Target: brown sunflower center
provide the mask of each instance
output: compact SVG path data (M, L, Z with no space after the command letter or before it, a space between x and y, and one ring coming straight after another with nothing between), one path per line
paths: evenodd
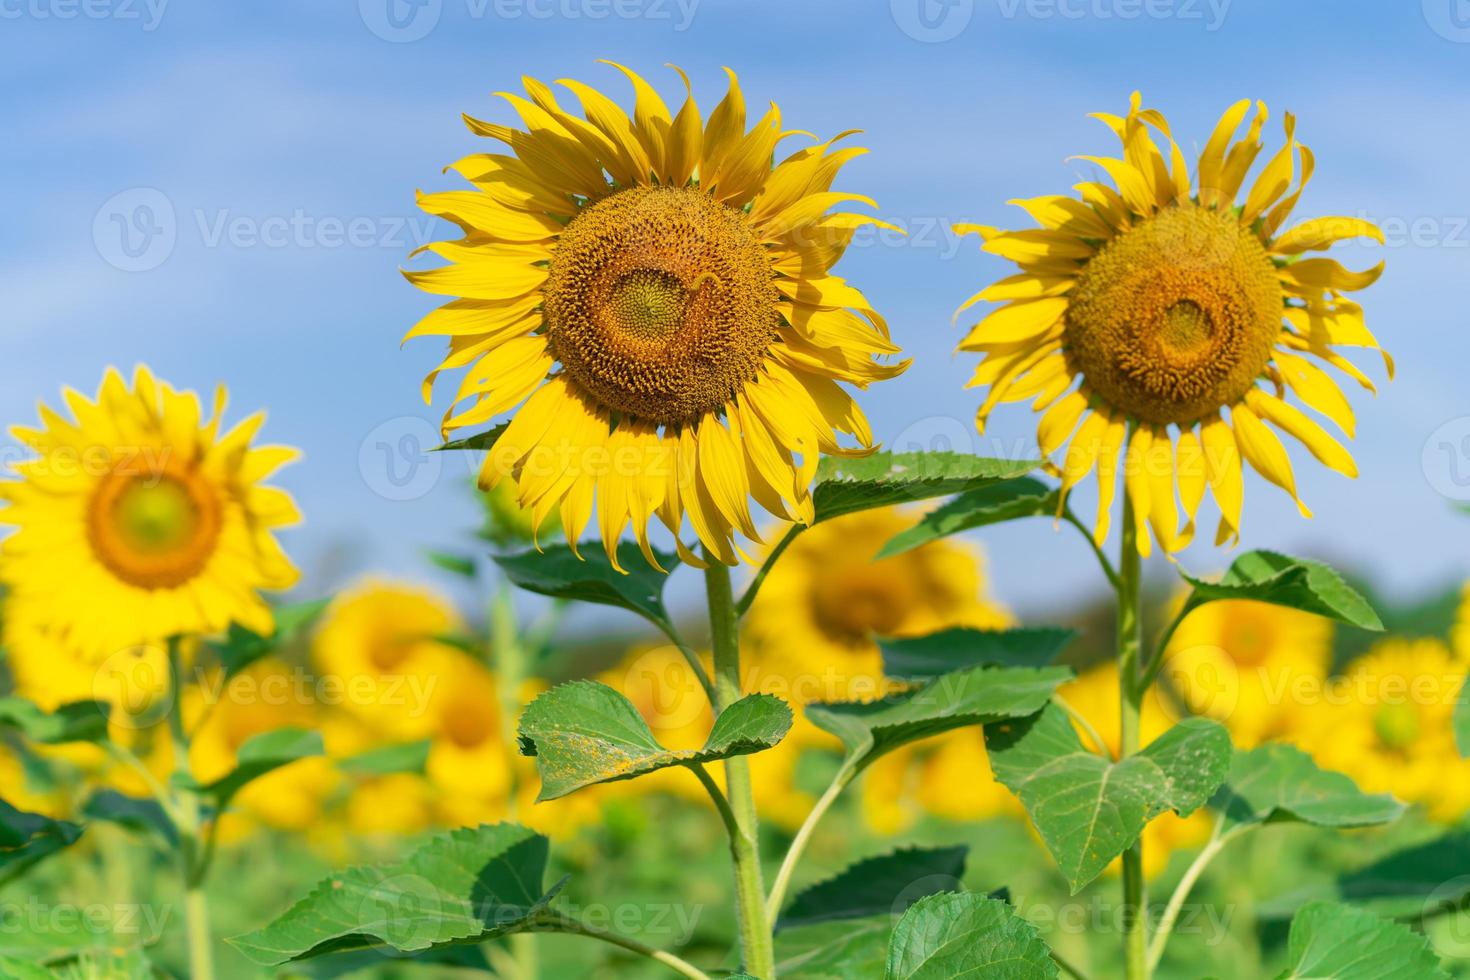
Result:
M1129 416L1157 424L1188 424L1242 398L1267 366L1281 329L1283 295L1276 269L1255 234L1232 214L1186 204L1161 211L1104 246L1083 270L1065 318L1066 354L1094 394Z
M744 215L691 188L638 187L621 191L582 210L559 237L545 289L545 317L552 349L573 381L606 408L650 422L672 424L690 422L727 404L743 385L754 379L776 334L778 320L773 273L766 253Z
M201 572L215 552L223 522L220 501L215 491L199 473L182 467L168 467L159 472L128 469L111 472L101 480L90 501L87 526L90 543L99 561L121 580L141 588L172 588L186 583Z
M891 635L900 628L915 603L915 598L905 584L895 581L890 570L868 565L861 569L836 572L830 569L821 574L814 590L815 617L822 631L835 642L855 647L866 644L873 635Z

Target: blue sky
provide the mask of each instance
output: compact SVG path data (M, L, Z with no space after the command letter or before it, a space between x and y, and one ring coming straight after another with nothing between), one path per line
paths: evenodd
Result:
M952 309L1004 267L944 230L953 222L1021 223L1006 199L1062 192L1090 171L1071 155L1112 151L1110 134L1086 113L1123 110L1133 88L1166 113L1186 150L1198 149L1224 106L1247 95L1269 102L1275 141L1282 110L1294 111L1319 168L1298 213L1364 216L1384 223L1390 245L1344 249L1354 267L1387 258L1387 274L1364 298L1370 325L1399 360L1399 381L1358 402L1360 480L1348 481L1299 456L1298 476L1317 519L1304 523L1287 497L1257 480L1248 485L1245 545L1317 554L1370 573L1402 595L1470 572L1470 520L1453 512L1446 494L1470 497L1470 403L1463 380L1470 284L1470 202L1464 108L1470 101L1470 3L1456 0L1344 3L1339 0L898 0L718 3L714 0L331 0L229 4L199 0L0 0L0 79L4 79L0 296L7 355L0 359L0 421L26 422L66 384L90 390L106 365L145 362L179 385L204 389L227 381L236 411L269 408L268 437L304 447L307 458L283 475L308 517L287 542L318 590L367 568L425 578L421 548L453 545L476 520L464 458L418 456L443 405L423 406L418 383L438 352L432 341L399 348L400 335L433 304L398 276L412 247L445 232L414 211L413 190L454 187L442 166L485 145L460 125L460 111L511 121L493 92L518 88L520 75L589 80L628 99L624 81L596 59L617 59L652 77L671 99L681 90L666 61L686 68L706 109L721 95L724 64L739 71L751 105L779 100L788 125L822 134L860 127L872 153L850 165L840 186L876 197L883 217L911 229L908 240L868 240L838 267L884 311L915 367L865 398L879 436L900 445L940 438L985 451L1023 451L1035 424L1022 408L996 416L989 446L972 443L971 358L953 356ZM1084 546L1040 521L986 534L999 595L1025 609L1096 587ZM1229 556L1198 545L1181 559L1191 571L1218 569Z

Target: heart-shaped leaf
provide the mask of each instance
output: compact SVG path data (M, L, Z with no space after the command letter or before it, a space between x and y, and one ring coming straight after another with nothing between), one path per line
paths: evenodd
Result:
M98 742L106 739L108 731L109 704L98 701L81 701L64 704L49 713L28 700L17 696L0 697L0 728L13 729L30 742L52 745L76 742Z
M819 467L817 485L812 493L816 524L851 513L941 497L972 490L1025 475L1041 465L1038 460L1000 460L950 452L928 452L896 453L881 452L858 458L824 457Z
M0 881L8 881L27 870L37 862L75 843L82 835L82 828L77 824L19 810L0 799Z
M1235 825L1263 823L1269 821L1298 821L1326 827L1359 827L1391 822L1403 812L1403 806L1387 795L1365 795L1347 775L1318 768L1310 756L1295 747L1283 744L1271 744L1235 754L1226 783L1211 805L1222 813L1227 823Z
M1450 980L1424 936L1405 927L1379 918L1371 913L1351 906L1327 902L1310 902L1299 911L1292 923L1288 944L1288 969L1279 975L1278 980Z
M898 534L883 545L876 557L880 559L912 550L939 539L973 529L1017 519L1055 514L1057 510L1057 493L1043 482L1030 477L1020 477L965 492L926 515L913 527Z
M320 732L288 727L259 734L247 739L238 750L235 768L224 776L200 787L200 792L210 797L218 808L223 809L238 792L251 782L277 769L302 759L323 754L323 742Z
M962 977L972 980L1054 980L1060 975L1049 949L1033 925L1021 917L1005 902L979 895L950 893L930 896L914 904L899 921L891 938L883 980L951 980Z
M1208 801L1228 773L1232 750L1228 734L1217 722L1195 718L1179 723L1139 753L1115 763L1086 749L1064 710L1053 705L1025 720L986 726L986 743L995 777L1018 796L1075 894L1136 841L1149 821L1169 809L1185 817Z
M879 639L886 676L909 681L924 680L969 667L986 666L1041 667L1051 664L1076 635L1074 630L1050 627L985 630L968 627L958 627L916 638Z
M604 684L590 681L575 681L552 688L526 707L519 726L522 753L535 757L542 784L539 801L553 800L594 784L630 779L672 766L700 764L761 751L777 745L793 723L790 708L776 696L752 694L730 705L717 718L705 745L699 750L671 750L661 746L633 704L620 693Z
M637 613L665 631L671 630L671 619L662 597L667 575L649 566L635 545L625 542L618 547L619 561L626 573L614 569L601 548L583 547L580 560L566 544L550 545L543 550L495 556L495 561L513 584L528 591L552 597L618 607ZM676 556L655 551L658 562L666 571L672 571L678 563Z
M1267 551L1253 551L1241 554L1217 583L1183 575L1194 589L1186 602L1186 612L1212 601L1227 600L1251 600L1298 609L1366 630L1382 631L1383 625L1378 615L1361 595L1349 586L1336 571L1323 563Z
M523 827L504 823L437 835L400 862L348 869L319 883L310 893L266 927L230 940L246 957L266 967L329 954L385 948L402 953L418 953L448 945L480 942L527 929L549 915L548 906L557 889L547 892L542 885L548 857L548 839Z
M1071 670L1059 667L1037 669L976 667L939 676L916 688L876 701L817 703L806 706L807 719L840 739L847 751L846 766L853 771L860 770L880 756L909 743L963 727L1031 716L1049 702L1057 686L1071 678Z
M810 887L796 896L780 917L778 929L796 928L825 922L861 919L873 916L900 914L916 901L928 895L959 888L964 874L967 846L928 849L910 848L860 861L834 877Z

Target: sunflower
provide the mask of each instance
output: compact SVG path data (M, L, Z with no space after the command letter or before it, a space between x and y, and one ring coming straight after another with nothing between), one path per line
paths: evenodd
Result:
M1248 748L1291 732L1297 708L1292 695L1303 689L1318 690L1331 669L1333 628L1330 620L1284 607L1248 601L1226 601L1207 604L1191 612L1174 634L1165 653L1166 660L1161 677L1170 690L1194 713L1218 719L1228 726L1235 745Z
M774 694L794 703L873 698L887 690L877 637L920 636L950 627L1002 628L1013 624L1012 616L990 596L983 554L977 547L951 540L937 541L893 557L873 560L884 544L912 524L915 516L900 507L860 512L820 524L797 537L769 573L745 621L744 638L748 657L746 689ZM983 739L977 731L952 733L893 753L869 768L863 781L863 813L869 826L880 833L894 833L918 819L923 809L975 818L997 812L1006 791L991 785L974 794L958 786L946 789L936 775L952 763L984 756ZM777 749L753 757L752 766L770 769L772 805L799 821L810 799L793 784L800 752L809 748L835 748L835 740L801 716ZM757 781L758 796L767 788Z
M446 434L516 410L487 457L479 480L487 489L509 477L537 527L556 509L573 545L596 509L603 544L616 565L616 543L629 521L647 560L657 566L646 532L654 515L678 538L686 514L699 541L721 562L736 564L735 532L759 540L748 498L784 520L811 521L810 485L819 455L871 452L870 426L841 381L860 388L903 372L885 322L858 290L828 272L859 229L882 221L832 208L867 197L830 190L839 169L864 150L835 145L850 133L795 151L773 167L773 153L788 132L775 105L747 132L745 102L733 72L728 93L704 122L691 92L674 115L647 81L616 65L636 90L632 119L607 96L578 81L560 81L579 101L582 117L562 107L550 86L525 78L528 98L501 92L522 119L524 130L465 117L471 131L504 144L511 152L472 155L451 166L474 188L419 196L422 209L460 225L465 237L426 246L448 265L405 275L424 291L457 297L422 320L407 336L448 335L450 353L425 381L425 396L444 370L468 368L442 424ZM683 561L702 562L680 541ZM856 448L839 444L841 433L855 438Z
M902 509L890 508L856 513L818 525L797 537L768 575L744 623L750 661L748 687L801 702L875 696L884 690L882 656L875 637L913 637L960 625L995 630L1013 625L1012 615L990 596L984 557L978 547L951 540L936 541L905 553L875 561L876 554L888 540L912 525L915 516Z
M1451 647L1456 658L1462 662L1470 661L1470 581L1461 586L1460 599L1450 634Z
M220 387L207 420L195 393L174 390L140 365L130 386L116 370L107 370L95 400L68 388L64 395L72 419L42 405L40 428L12 428L12 436L37 454L13 466L18 480L0 482L0 522L17 528L0 547L0 581L9 587L8 615L23 623L53 630L61 641L95 664L117 652L177 635L214 633L236 623L263 635L272 632L274 618L258 591L288 589L298 577L272 532L300 520L295 504L286 492L262 482L298 454L293 448L251 445L265 417L258 413L221 434L226 395Z
M428 703L439 691L445 668L465 655L446 642L447 637L465 632L462 620L449 600L437 592L413 585L369 576L338 595L326 613L312 640L312 662L317 670L342 688L342 708L392 738L411 740L431 736L437 723Z
M1248 99L1228 108L1200 155L1193 178L1162 114L1141 107L1135 92L1127 116L1097 115L1121 139L1123 158L1087 157L1114 181L1077 184L1078 199L1050 195L1016 202L1042 227L1018 232L965 224L955 230L980 233L985 251L1015 262L1021 271L978 292L960 310L982 301L1004 304L976 324L959 348L984 355L971 384L989 389L976 415L980 431L998 403L1034 399L1040 448L1047 458L1068 446L1055 470L1066 494L1096 468L1100 490L1095 538L1106 541L1120 460L1133 514L1167 553L1184 548L1194 537L1196 514L1208 485L1221 513L1216 543L1238 540L1243 500L1242 460L1293 497L1304 515L1291 463L1275 427L1300 442L1325 466L1351 477L1357 472L1349 453L1323 427L1286 399L1288 392L1352 437L1355 417L1337 381L1315 362L1321 361L1373 391L1369 377L1336 350L1337 346L1378 347L1358 304L1344 297L1377 281L1383 263L1359 274L1326 257L1303 257L1349 238L1384 239L1377 227L1357 218L1328 217L1284 227L1314 169L1313 154L1295 139L1295 117L1285 115L1285 144L1264 166L1239 204L1236 198L1261 149L1267 107L1258 102L1244 139L1231 142L1252 108ZM1141 533L1137 550L1150 554L1150 535ZM1154 140L1155 133L1168 143L1167 159Z
M1408 802L1423 805L1432 819L1448 823L1460 820L1470 809L1470 760L1461 759L1455 745L1453 714L1463 692L1465 667L1438 638L1392 638L1380 642L1323 690L1313 705L1301 712L1299 742L1325 768L1346 772L1367 792L1389 793Z

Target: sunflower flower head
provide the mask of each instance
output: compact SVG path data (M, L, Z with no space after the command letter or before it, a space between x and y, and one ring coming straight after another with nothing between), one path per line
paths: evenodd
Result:
M1162 675L1168 686L1191 712L1226 723L1235 745L1246 749L1288 734L1295 728L1299 711L1288 692L1321 684L1331 672L1334 628L1330 620L1285 607L1249 601L1221 601L1200 606L1188 615L1169 641Z
M1350 772L1366 792L1387 792L1406 802L1423 805L1431 819L1447 823L1459 822L1470 809L1470 760L1461 759L1455 745L1453 715L1465 688L1465 666L1440 639L1392 637L1381 641L1353 663L1301 712L1298 740L1324 768Z
M631 117L610 98L580 81L559 81L579 105L564 108L551 86L525 78L526 96L501 93L520 117L521 129L466 117L472 132L503 144L502 151L468 156L452 166L474 189L420 195L421 207L460 226L465 236L426 247L447 265L405 275L424 291L455 297L408 332L449 337L449 353L425 382L425 396L444 370L467 369L442 424L446 433L512 413L481 469L482 487L509 481L535 527L557 511L572 547L595 515L608 556L618 565L617 541L630 525L648 562L658 565L647 532L655 517L673 534L684 562L703 563L679 538L686 519L710 556L729 565L738 561L736 535L760 541L749 500L783 520L811 521L810 487L819 455L863 453L874 448L870 427L844 383L860 388L903 372L885 322L859 291L829 272L859 228L881 221L832 209L867 197L830 190L841 167L864 150L837 144L847 133L772 161L787 132L775 105L747 129L745 98L732 71L728 92L706 119L690 93L675 114L640 75L616 65L632 83L636 101Z
M1078 197L1048 196L1016 201L1041 227L1017 232L964 224L956 230L981 234L984 251L1015 262L1021 271L978 292L960 310L982 301L1002 304L971 329L959 349L984 355L972 384L989 388L976 416L981 431L997 404L1029 400L1040 414L1037 440L1063 484L1064 495L1096 470L1100 496L1095 532L1099 544L1106 539L1120 470L1139 526L1138 551L1149 554L1154 540L1169 554L1193 541L1197 512L1208 487L1221 511L1216 543L1238 540L1243 502L1243 462L1292 495L1305 516L1290 460L1277 430L1302 443L1322 465L1352 477L1358 472L1349 454L1319 423L1287 399L1289 394L1352 437L1354 411L1323 363L1372 390L1372 382L1336 349L1339 345L1378 348L1358 305L1344 296L1376 282L1383 264L1361 273L1314 253L1351 238L1384 239L1374 225L1356 218L1321 218L1285 227L1314 168L1313 154L1295 138L1295 118L1285 115L1285 142L1247 187L1246 179L1261 152L1267 108L1258 102L1243 139L1234 139L1253 108L1247 99L1227 109L1191 172L1161 113L1143 108L1136 92L1126 117L1097 114L1122 142L1122 157L1086 157L1112 180L1077 184Z
M222 432L225 391L218 390L211 415L204 417L198 396L158 381L146 367L136 369L131 385L115 370L108 370L94 399L68 388L64 396L71 419L43 405L39 428L12 428L12 436L36 455L12 466L16 479L0 483L0 523L15 528L0 547L0 580L10 589L6 614L50 635L94 664L121 651L176 635L214 633L235 622L263 635L273 631L272 615L259 590L282 590L294 584L298 574L279 546L274 531L300 520L288 493L263 482L275 471L298 456L294 448L252 445L265 416L259 413Z
M744 634L751 664L749 686L799 702L876 697L886 689L878 638L915 637L957 626L997 630L1014 625L1014 617L992 594L984 553L976 546L951 539L932 542L902 554L874 560L885 543L913 524L916 514L898 507L853 513L818 525L797 537L770 572L745 621Z

